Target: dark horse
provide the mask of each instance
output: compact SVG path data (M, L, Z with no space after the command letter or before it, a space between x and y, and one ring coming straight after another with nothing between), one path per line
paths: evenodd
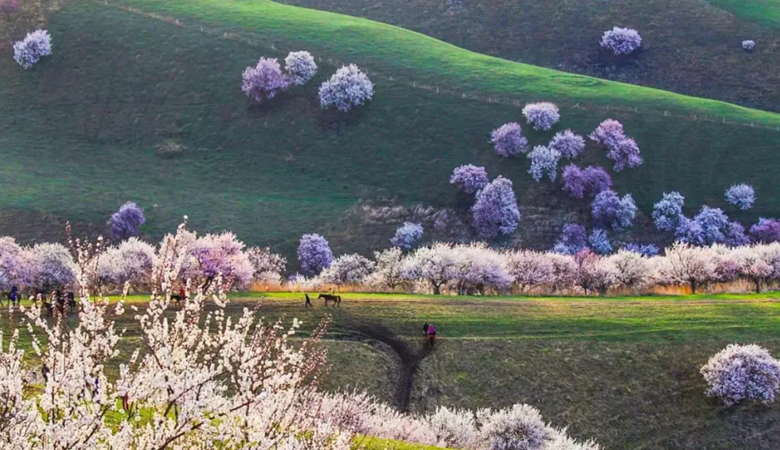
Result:
M324 299L325 301L325 305L327 306L329 301L333 301L334 305L339 305L340 307L341 300L341 296L337 295L329 294L319 294L318 299Z

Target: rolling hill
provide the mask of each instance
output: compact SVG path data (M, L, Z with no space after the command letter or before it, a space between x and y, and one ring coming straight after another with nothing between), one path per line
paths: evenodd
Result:
M745 221L780 213L780 199L774 196L779 165L774 152L780 145L780 116L735 105L550 70L473 53L420 34L367 20L262 1L168 1L125 0L108 4L76 1L51 16L48 26L55 42L55 54L31 71L22 71L4 51L0 60L0 101L10 113L0 115L0 179L4 192L0 205L0 233L39 237L34 231L62 219L98 227L123 201L134 200L147 210L148 223L143 232L153 238L173 229L181 216L188 213L193 228L203 231L232 229L250 245L270 245L290 256L301 233L316 231L328 236L336 252L359 251L385 246L396 224L410 218L430 225L434 214L450 213L451 230L431 237L452 237L463 231L467 204L447 182L452 167L466 163L484 164L491 176L503 175L513 179L524 216L515 243L539 247L548 246L564 220L587 216L587 205L562 198L558 186L531 182L526 159L500 160L487 142L489 132L504 122L522 120L519 106L528 101L551 100L561 104L562 127L586 134L609 116L625 122L627 132L638 141L646 161L639 169L616 174L617 190L632 193L646 216L663 191L681 190L693 211L703 203L723 207L722 191L733 182L753 182L760 198L752 213L734 215ZM249 106L239 88L241 71L262 56L284 57L289 50L307 49L321 58L319 76L305 88L296 88L263 107ZM367 69L376 83L376 96L369 106L346 116L319 109L316 88L342 61L356 63ZM606 163L603 152L591 147L581 163ZM125 7L176 17L165 21L121 9ZM553 132L528 134L532 144L546 144Z
M551 0L423 0L412 2L401 0L374 1L356 0L286 0L287 3L363 17L411 29L477 52L546 67L664 89L685 94L722 100L767 110L780 111L780 3L775 0L734 1L730 0L651 0L639 2L630 0ZM616 25L636 28L643 36L643 48L636 54L619 60L599 49L598 42L603 32ZM753 52L745 53L740 45L744 39L754 39L758 44Z

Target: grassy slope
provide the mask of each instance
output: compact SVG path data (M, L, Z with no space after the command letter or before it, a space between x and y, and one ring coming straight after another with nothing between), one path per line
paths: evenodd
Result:
M350 387L364 389L388 401L391 397L395 363L380 345L344 337L351 334L343 325L348 322L380 322L414 344L419 341L422 321L434 322L441 336L435 355L424 361L412 400L416 409L429 410L437 405L475 408L525 402L538 406L555 426L570 426L570 432L579 438L594 437L607 449L776 449L780 443L775 428L780 425L780 408L751 405L726 408L704 396L705 385L698 371L709 356L731 342L758 343L776 353L780 352L780 304L771 292L763 295L600 299L596 298L509 298L495 299L349 294L340 309L326 309L317 303L313 310L303 310L300 294L276 294L264 300L260 311L267 319L300 317L307 328L329 313L335 319L329 344L332 372L327 383L329 388ZM132 337L138 328L127 314L116 324ZM255 298L231 302L230 314L240 314L242 308L256 302Z
M759 203L744 219L780 213L780 198L765 194L777 190L778 163L774 153L780 142L780 133L764 129L667 117L650 110L780 125L780 116L720 103L531 67L473 53L402 29L353 18L265 2L222 2L202 0L162 3L127 0L130 4L252 35L253 47L92 3L68 5L49 23L58 51L35 69L22 72L7 55L0 59L0 102L14 113L0 116L0 179L4 188L0 235L17 232L9 210L42 211L75 221L100 224L121 203L132 198L148 210L146 233L156 236L173 228L182 214L189 214L195 230L233 229L249 243L270 245L291 255L298 235L314 230L327 234L338 253L386 245L394 226L378 227L346 213L361 199L391 198L400 203L464 208L447 181L452 166L467 163L484 164L492 176L500 174L513 178L524 214L519 243L548 245L562 219L546 215L545 206L575 214L586 212L586 205L558 199L553 187L530 183L525 159L499 160L486 142L489 130L505 122L521 118L517 107L412 89L403 82L435 84L451 91L502 97L523 102L548 98L569 106L578 103L590 109L564 109L562 125L586 134L608 115L621 119L643 148L646 162L640 169L615 175L618 190L632 193L646 213L664 190L682 190L693 210L703 202L721 206L723 189L735 181L751 180L759 192ZM287 49L307 48L323 57L352 61L405 82L377 79L377 94L370 106L347 117L321 111L316 102L316 87L335 67L324 63L316 81L262 108L249 107L238 88L241 70L262 55L283 57ZM186 147L182 157L163 158L156 149L171 141ZM602 153L592 148L582 163L606 163ZM545 143L553 133L528 133L533 144ZM639 109L640 113L605 111L605 106ZM25 231L36 224L25 222Z
M747 1L741 0L705 0L742 18L754 21L780 29L780 1L776 0L751 0Z
M363 17L411 29L473 51L546 67L655 87L700 97L713 98L769 110L778 110L780 103L780 49L774 44L780 37L779 31L741 19L701 0L651 0L639 2L631 0L550 0L420 0L413 2L401 0L284 0L288 3ZM643 48L636 55L618 60L599 50L598 42L603 32L615 25L636 27L643 37ZM714 3L728 3L729 9L753 15L763 15L771 20L780 3L765 1L726 1ZM741 49L740 42L748 37L760 43L749 55ZM450 4L462 4L456 8Z

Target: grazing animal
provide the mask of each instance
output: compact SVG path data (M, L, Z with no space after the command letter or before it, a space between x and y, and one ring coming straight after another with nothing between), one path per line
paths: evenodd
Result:
M340 307L341 300L341 296L337 295L329 294L319 294L318 299L324 299L326 307L327 307L329 301L333 301L334 305L339 305Z

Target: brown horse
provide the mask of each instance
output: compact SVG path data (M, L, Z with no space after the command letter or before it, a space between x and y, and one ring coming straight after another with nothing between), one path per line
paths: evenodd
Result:
M325 301L325 306L327 307L329 301L333 301L334 305L339 305L340 307L341 300L341 296L337 295L329 294L319 294L318 299L324 299Z

